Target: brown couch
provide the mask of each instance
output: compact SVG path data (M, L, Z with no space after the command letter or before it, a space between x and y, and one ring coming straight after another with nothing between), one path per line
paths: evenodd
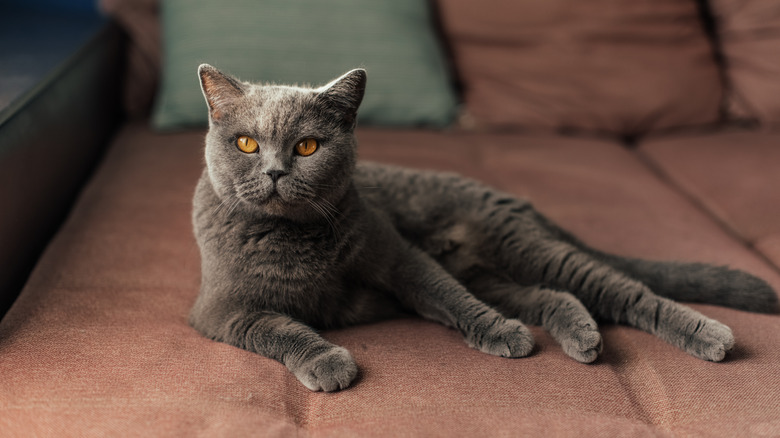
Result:
M456 332L417 317L325 332L324 337L351 350L361 370L358 381L347 390L331 394L309 392L279 363L202 337L187 325L187 314L198 292L200 263L190 224L191 195L203 164L201 152L204 130L157 135L144 120L128 121L112 141L101 164L0 326L0 436L21 436L759 436L780 436L780 317L699 304L692 307L732 327L738 345L722 364L698 360L644 332L621 326L603 325L604 352L594 364L575 363L540 327L531 328L538 343L531 357L520 359L495 358L468 348ZM446 131L360 127L358 134L362 159L459 172L532 199L542 211L596 247L626 255L727 264L759 275L780 291L780 81L780 6L772 0L628 1L439 0L441 17L463 87L465 110L459 125ZM151 26L154 9L119 7L123 2L105 2L131 30ZM155 55L142 45L131 46L132 58L154 71ZM430 145L446 145L446 155Z

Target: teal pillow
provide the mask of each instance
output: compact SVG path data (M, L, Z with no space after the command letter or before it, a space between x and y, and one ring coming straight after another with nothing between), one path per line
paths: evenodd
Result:
M428 1L419 0L163 0L162 4L163 44L163 73L152 119L155 128L167 130L189 126L206 126L208 109L201 93L196 72L199 64L208 63L243 80L264 83L321 85L356 67L366 68L368 75L368 85L359 116L360 123L390 126L445 126L453 120L457 103L442 51L435 34Z

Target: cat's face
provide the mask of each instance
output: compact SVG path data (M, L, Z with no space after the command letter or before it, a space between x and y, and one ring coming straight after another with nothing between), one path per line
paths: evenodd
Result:
M269 86L244 83L222 73L205 63L198 70L203 92L209 107L209 131L206 138L206 159L209 176L215 190L225 204L250 212L302 220L321 217L321 210L331 210L349 187L356 160L356 147L354 132L356 113L363 96L366 80L365 70L353 70L325 86L316 89L280 86Z

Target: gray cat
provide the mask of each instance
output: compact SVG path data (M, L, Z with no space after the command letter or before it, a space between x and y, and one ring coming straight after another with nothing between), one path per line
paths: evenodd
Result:
M469 346L494 356L519 357L529 355L535 342L524 323L543 326L575 361L594 362L603 347L596 320L626 324L642 329L699 358L720 362L735 343L730 328L668 298L713 303L763 313L777 310L777 296L767 283L747 273L709 265L637 260L602 253L587 246L540 215L528 202L460 176L356 162L356 113L366 86L366 71L356 69L318 89L243 83L205 64L198 68L202 89L209 108L210 129L206 137L206 164L194 197L193 223L202 258L202 287L189 321L204 336L266 356L284 364L308 389L332 391L348 387L359 369L348 351L323 339L315 330L364 323L411 312L458 329Z

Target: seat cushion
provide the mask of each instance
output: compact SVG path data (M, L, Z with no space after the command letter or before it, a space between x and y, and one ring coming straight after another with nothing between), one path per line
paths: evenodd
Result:
M699 7L695 0L629 1L605 0L582 2L559 0L488 0L476 2L469 0L439 0L446 37L454 51L455 61L464 84L466 107L477 126L496 128L555 129L564 128L622 135L639 135L653 130L717 122L722 88L712 49L699 16Z
M697 360L645 333L625 327L603 325L605 352L594 364L585 365L568 358L543 329L531 327L538 344L530 357L519 359L496 358L468 348L456 331L415 317L324 332L324 337L351 350L361 370L355 385L341 393L310 393L279 363L233 347L205 339L187 325L187 315L199 288L199 253L191 233L190 201L202 164L203 131L159 136L138 123L124 128L61 231L48 248L18 301L0 323L0 428L9 436L160 435L267 436L444 436L513 435L517 434L575 436L603 434L731 436L748 432L756 435L778 431L780 388L774 385L780 366L780 318L703 305L695 308L733 327L739 347L723 364ZM732 264L757 273L780 289L780 277L760 259L646 169L632 153L613 143L572 139L402 131L364 130L359 133L362 158L415 166L454 170L482 179L516 193L529 193L541 209L598 247L638 255L697 259Z
M780 3L773 0L710 0L709 4L715 19L719 39L726 66L726 76L731 85L727 98L727 105L732 115L743 118L753 118L766 125L780 126L780 102L777 98L780 92Z
M651 140L643 144L640 149L642 154L677 186L718 219L734 233L760 251L774 262L775 266L780 267L780 173L780 134L755 132L731 132L718 134Z

